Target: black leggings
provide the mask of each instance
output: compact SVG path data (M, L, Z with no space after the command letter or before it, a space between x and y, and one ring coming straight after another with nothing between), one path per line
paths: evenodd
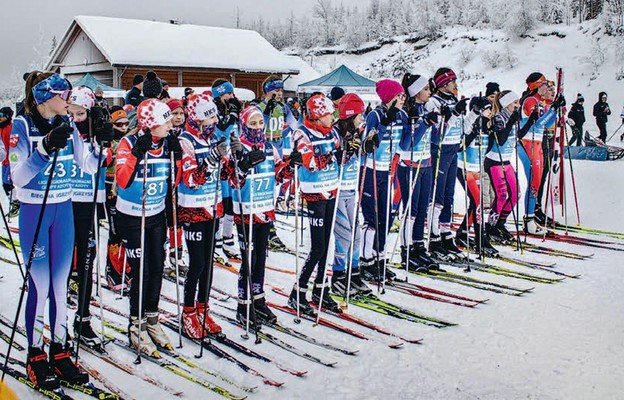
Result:
M214 235L218 227L218 220L210 220L193 223L187 223L183 224L183 228L189 255L190 261L184 288L184 305L192 308L195 304L195 296L198 288L199 289L197 298L199 302L207 304L213 277L213 257L215 240Z
M146 312L157 312L161 290L163 269L165 258L165 246L167 230L164 211L158 214L146 218L145 228L144 259L143 288L143 309L140 315L144 316ZM119 234L123 240L128 262L131 268L130 275L132 279L130 290L130 316L139 317L139 276L141 247L141 217L127 215L119 212L116 220Z
M336 199L309 202L307 205L310 226L311 242L311 246L310 253L305 263L298 282L300 288L307 288L307 283L310 278L315 267L318 265L317 274L315 280L316 284L321 285L324 281L325 270L327 259L332 226L332 220L336 203Z
M74 243L75 249L73 261L77 274L77 281L79 285L78 306L77 315L84 317L90 316L89 309L89 304L92 292L93 277L92 270L96 254L96 244L92 229L93 223L93 210L92 203L80 202L72 202L74 219L75 238ZM83 304L82 299L85 299Z
M240 225L236 225L238 234L242 259L242 264L239 271L238 282L238 295L240 300L247 300L248 278L248 255L247 244L244 239L246 238L252 242L251 253L251 268L252 294L254 298L258 297L264 293L264 282L266 261L270 223L264 223L262 224L253 224L252 229L253 233L250 239L249 228L249 224Z

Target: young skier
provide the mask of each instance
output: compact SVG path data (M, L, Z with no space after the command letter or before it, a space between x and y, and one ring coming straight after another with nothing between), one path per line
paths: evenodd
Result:
M99 146L90 149L67 116L72 85L58 74L34 71L28 77L26 84L25 115L15 118L12 128L10 144L10 165L15 197L22 203L19 221L21 247L26 265L30 265L25 313L28 348L27 372L30 380L36 385L45 389L55 389L59 387L59 378L80 384L88 382L88 375L82 371L72 362L67 341L67 286L73 250L74 233L71 197L72 193L70 174L74 159L86 173L94 173L97 169ZM44 349L43 335L46 300L49 300L49 319L51 338L49 362ZM43 204L48 179L51 183L45 208ZM35 244L35 232L41 213L42 217L39 234ZM104 132L95 132L101 140L110 140ZM52 161L55 157L57 161L52 172ZM35 250L30 261L32 244Z
M446 68L439 68L433 78L435 93L427 104L427 111L438 111L444 118L441 124L441 129L435 128L432 140L432 151L434 170L434 181L435 193L432 193L434 206L431 219L430 234L430 250L434 256L442 260L452 260L460 257L462 253L455 245L451 231L452 209L454 199L455 183L457 173L458 151L461 144L465 114L467 109L467 99L457 100L458 90L457 77L453 70Z
M254 306L249 313L250 317L249 322L256 321L260 326L263 321L274 323L277 319L266 303L264 289L265 266L271 222L275 219L274 202L274 191L276 183L293 177L293 161L282 161L274 146L266 140L264 120L261 110L254 106L250 106L241 111L239 124L241 148L233 143L232 150L233 163L237 168L228 179L233 189L234 222L237 228L242 260L238 281L238 290L239 302L237 312L237 320L243 324L247 323L247 308L252 300ZM290 157L301 161L300 154L294 150ZM249 293L249 279L251 279L251 293ZM251 269L251 278L247 273ZM256 316L251 312L255 308Z
M514 236L506 229L505 222L518 201L518 185L516 173L510 160L517 145L517 139L525 136L537 119L537 111L531 115L520 131L517 130L517 123L520 119L520 97L513 91L505 90L497 95L493 103L493 124L489 136L488 148L485 157L484 167L489 176L495 191L495 197L492 205L486 230L491 239L498 242L509 242L514 240Z
M133 283L130 288L130 304L129 335L132 346L136 348L140 345L140 351L150 356L157 351L157 346L171 349L172 347L158 320L159 311L158 306L160 295L165 254L167 227L165 217L165 199L170 188L170 151L180 154L179 140L168 132L171 128L171 111L167 105L156 99L147 99L142 102L137 109L140 131L132 135L125 136L119 143L116 160L116 179L118 186L118 194L116 206L118 215L117 226L123 241ZM142 289L139 284L141 272L143 282ZM143 270L139 267L143 256ZM142 225L143 215L146 223Z
M438 265L428 254L424 239L424 230L432 184L431 138L432 128L438 123L439 115L436 111L427 111L425 107L431 96L431 91L428 79L424 76L407 73L403 76L402 85L408 96L407 107L411 128L403 131L400 139L398 152L400 160L397 170L403 208L406 219L401 231L401 257L402 265L413 271L426 272L430 269L439 269ZM409 208L409 214L405 211Z
M71 173L72 200L75 236L75 251L73 263L76 273L75 277L78 284L78 307L73 325L75 337L80 337L80 342L98 349L101 345L101 340L91 327L90 320L89 304L91 297L93 281L92 269L95 261L97 245L94 229L94 214L93 205L96 174L92 175L84 172L77 162L73 162ZM95 95L86 85L72 89L71 102L68 111L74 122L83 141L92 147L92 133L98 130L106 129L113 138L112 124L105 122L106 115L99 107L95 107ZM110 160L102 159L103 165L98 176L96 207L102 207L105 199L105 166Z
M115 163L118 144L122 138L128 131L130 122L127 113L120 106L113 106L111 109L111 116L110 121L113 125L114 138L111 144L111 154L112 158L106 172L105 184L106 192L106 203L109 219L109 235L108 240L106 274L107 282L110 288L115 291L122 291L128 288L127 284L130 278L129 269L129 265L123 249L123 244L116 225L117 215L116 205L117 197L117 185L115 177ZM125 268L125 274L126 282L123 282L124 272Z
M333 292L345 297L348 284L348 273L351 273L351 284L350 295L361 294L371 294L371 290L362 280L359 269L359 259L360 233L358 221L359 191L360 165L361 143L360 130L363 125L364 119L363 113L365 108L363 101L355 94L350 93L342 96L338 104L338 115L339 119L334 126L332 134L340 139L341 147L347 151L343 160L343 171L340 182L340 194L337 200L336 220L334 225L335 245L334 260L332 266L333 271L331 288ZM348 265L352 271L347 271Z
M520 101L522 112L521 126L523 126L531 119L535 122L521 139L521 146L518 146L518 154L529 182L525 196L524 231L533 234L543 234L543 228L536 223L535 218L536 205L544 171L544 159L542 143L545 131L555 123L557 109L565 105L565 99L559 94L549 107L546 100L549 96L549 86L552 86L552 82L546 80L543 74L537 72L529 75L526 80L527 88Z
M366 154L362 203L362 211L364 218L361 257L361 265L367 280L392 279L396 275L385 266L385 247L387 234L392 221L387 217L391 207L388 203L388 192L392 189L392 184L389 180L391 173L391 163L398 148L402 134L410 129L407 114L402 110L406 97L403 87L397 81L386 79L376 82L376 91L382 103L367 115L364 148ZM385 277L381 276L385 268L386 273Z
M183 225L190 261L184 288L184 298L183 321L186 332L193 338L201 338L203 333L212 334L219 333L222 329L208 314L208 302L213 273L213 260L216 226L223 212L221 193L218 181L228 177L227 165L222 164L228 153L227 143L221 140L215 133L218 120L217 107L210 96L203 94L189 96L187 108L188 116L185 130L179 137L183 156L179 170L181 182L178 188L178 220Z
M301 166L298 171L302 199L307 200L308 217L310 225L311 248L297 282L291 293L288 303L292 308L300 310L303 314L311 314L313 310L306 298L308 281L316 268L317 272L312 293L312 301L318 305L337 312L341 310L331 297L328 288L323 289L325 283L325 270L333 225L334 210L340 181L340 165L344 156L338 137L332 134L334 105L325 95L318 94L311 97L306 104L307 109L303 125L293 133L293 151L290 156L296 163L301 157Z

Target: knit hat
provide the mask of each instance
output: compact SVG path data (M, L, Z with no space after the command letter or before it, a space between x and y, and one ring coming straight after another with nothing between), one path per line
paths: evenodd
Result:
M434 75L433 80L436 88L440 88L445 86L450 83L457 80L457 76L453 70L449 68L439 68Z
M218 111L216 106L213 100L210 96L203 94L195 94L197 95L192 95L188 98L187 109L189 119L198 123L204 120L218 115Z
M326 95L318 94L313 96L308 100L306 104L307 112L308 119L314 121L334 112L335 108L331 100L326 97Z
M364 113L365 107L364 103L358 95L350 93L343 96L340 100L338 105L339 115L340 120L347 119L358 114Z
M401 93L404 93L404 90L400 83L394 80L388 79L382 79L376 83L376 91L382 102L382 103L387 104L396 96Z
M138 74L134 75L132 83L134 87L135 86L143 82L144 81L144 77L142 75Z
M226 94L233 93L234 89L233 85L229 82L224 82L219 85L215 86L212 86L212 92L215 98L217 98L221 96Z
M140 103L137 109L139 127L150 129L150 130L163 125L172 119L171 111L167 105L156 99L150 98Z
M135 108L132 104L126 104L122 107L125 112L128 113L136 109Z
M402 85L404 89L408 94L410 98L415 96L426 87L429 85L429 80L423 76L416 74L414 75L406 72L402 81Z
M577 102L584 102L584 98L581 93L578 93L577 96Z
M181 100L177 99L170 99L167 103L167 104L171 110L172 111L173 111L177 108L183 108L183 103Z
M330 93L329 97L332 101L336 101L341 99L345 94L345 91L340 87L337 86L332 88Z
M257 115L263 116L262 111L258 107L254 106L248 106L241 111L240 116L240 137L243 142L249 145L257 145L266 142L266 136L264 133L264 128L260 128L254 129L248 127L247 124L249 120L252 116Z
M187 97L191 95L194 91L191 87L186 87L188 88L185 88L184 92L184 96Z
M529 90L532 91L540 87L546 80L545 76L539 72L534 72L529 75L526 80L526 83Z
M67 100L70 98L72 85L65 79L58 74L54 74L39 82L31 88L36 104L39 105L53 98L58 95L60 95L62 99Z
M514 91L510 91L498 99L500 104L501 104L502 108L505 108L513 102L513 101L520 100L520 96L516 93Z
M128 120L128 116L125 110L122 108L118 106L113 106L111 109L110 123L114 123L119 122L123 120Z
M72 104L80 106L88 110L92 108L95 104L95 96L92 90L86 86L79 86L81 87L74 88L71 93L71 100Z
M145 98L159 98L162 92L162 85L160 80L157 76L155 72L149 71L147 74L146 78L143 82L143 94Z
M487 97L491 95L493 95L500 92L500 88L498 83L494 82L488 82L486 85L485 97Z
M7 120L11 120L13 116L13 110L11 109L12 108L7 106L5 107L0 108L0 113L3 117L9 119Z
M103 95L104 92L102 88L103 87L97 86L94 91L94 94L97 95Z
M276 80L270 81L264 83L263 86L263 91L265 94L278 89L283 89L284 85L283 81L280 79Z

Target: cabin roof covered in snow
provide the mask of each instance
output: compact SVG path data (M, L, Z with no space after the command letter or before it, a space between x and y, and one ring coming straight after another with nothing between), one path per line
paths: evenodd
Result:
M64 51L75 29L80 28L112 65L135 65L159 67L180 67L230 69L246 72L289 73L297 74L299 69L292 59L279 51L256 31L186 24L175 24L142 20L91 16L76 16L51 59L52 63L59 62L60 52Z

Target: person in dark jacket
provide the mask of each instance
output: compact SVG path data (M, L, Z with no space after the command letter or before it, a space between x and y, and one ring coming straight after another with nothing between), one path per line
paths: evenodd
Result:
M136 108L144 99L141 93L143 89L143 85L144 77L138 74L133 77L133 88L128 91L125 98L125 104L130 104Z
M571 146L575 145L575 141L578 146L582 145L583 130L583 126L586 120L585 116L584 105L584 99L581 93L577 94L577 99L572 105L571 109L568 114L569 125L571 126L573 135L571 140L569 144Z
M607 102L607 92L600 92L598 102L594 104L593 111L593 115L595 119L600 132L599 138L605 143L607 139L607 130L606 126L608 117L611 113L609 106Z

